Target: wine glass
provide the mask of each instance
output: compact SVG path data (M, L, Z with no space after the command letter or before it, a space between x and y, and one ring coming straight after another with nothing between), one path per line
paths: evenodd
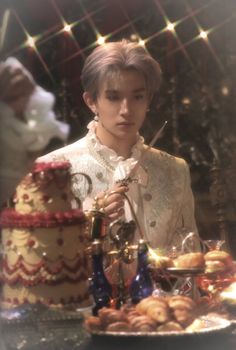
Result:
M204 249L208 251L217 250L222 250L224 243L225 245L225 240L222 240L213 239L209 240L204 240L202 241L204 246Z
M199 236L196 232L192 231L190 231L184 227L177 230L174 238L167 250L169 252L169 256L174 258L186 253L194 252L199 250L201 240Z

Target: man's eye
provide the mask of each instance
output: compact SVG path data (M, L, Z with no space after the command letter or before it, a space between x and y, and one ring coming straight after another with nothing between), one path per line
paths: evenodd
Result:
M114 101L119 99L119 96L115 95L108 95L107 98L109 100Z
M144 95L136 95L135 98L136 100L140 100L144 98Z

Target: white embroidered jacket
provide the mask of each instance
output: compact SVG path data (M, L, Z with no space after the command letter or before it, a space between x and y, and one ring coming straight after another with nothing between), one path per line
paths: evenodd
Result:
M167 248L177 244L182 241L181 233L183 229L189 231L197 231L194 215L194 202L191 189L189 169L186 163L183 159L175 157L156 149L151 148L146 153L136 174L137 182L130 184L128 195L132 205L135 211L145 238L149 241L150 245L154 248ZM89 132L85 137L72 144L51 153L43 157L39 158L39 161L69 160L72 166L72 187L74 194L82 200L84 209L91 209L94 198L99 192L108 190L117 180L122 179L127 175L136 163L147 146L145 145L142 137L138 136L138 140L132 150L132 158L126 159L119 156L112 150L100 143L95 134L96 122L92 121L88 126ZM82 172L90 176L93 187L91 194L87 195L88 184L85 178L75 173ZM130 212L128 203L126 201L125 206L125 219L131 220L132 216ZM138 238L138 232L135 237Z

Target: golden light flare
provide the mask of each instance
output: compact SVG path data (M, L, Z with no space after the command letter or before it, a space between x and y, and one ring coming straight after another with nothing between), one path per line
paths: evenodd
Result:
M174 23L169 22L167 25L166 29L169 31L173 32L175 27Z
M97 41L98 45L103 45L105 43L106 39L104 36L98 36Z
M190 17L192 16L190 15L183 17L185 18L180 19L174 23L170 21L163 7L159 1L160 0L154 0L154 2L162 15L166 23L166 27L163 28L156 36L160 35L162 33L168 32L174 36L178 45L178 47L173 49L168 52L167 57L171 56L175 53L179 51L181 51L187 60L190 65L192 69L196 70L192 61L186 49L184 44L181 41L175 29L175 27L176 27L181 24ZM153 35L152 39L155 37Z
M28 36L26 43L26 45L32 48L35 48L35 43L36 41L34 37Z
M145 40L141 39L140 40L139 38L138 43L140 46L145 46Z
M70 33L71 31L72 26L70 24L66 24L65 22L63 29L64 32Z
M174 44L163 57L159 57L160 60L165 59L181 51L194 70L195 68L187 50L188 46L202 39L208 47L214 58L222 71L224 68L213 46L213 41L210 43L210 35L235 17L235 13L229 16L207 30L203 30L199 24L197 19L200 13L210 7L211 2L193 9L191 8L189 3L186 1L187 12L183 16L178 19L169 18L163 5L160 0L152 0L156 7L157 11L163 16L165 24L162 29L157 31L146 37L140 38L141 33L138 32L136 24L139 20L144 18L145 14L142 13L134 18L131 18L124 5L121 6L124 17L127 20L121 26L117 27L112 31L104 36L100 34L95 21L95 16L104 9L110 7L106 3L90 11L81 1L80 6L82 10L82 16L76 21L69 23L64 19L63 14L56 1L52 1L56 12L60 20L61 25L57 25L44 32L36 36L31 36L26 29L19 16L15 8L12 11L26 36L26 41L5 54L8 55L14 53L22 49L33 48L32 52L36 52L47 72L71 60L78 55L85 59L86 52L97 45L101 45L110 39L125 31L133 33L129 35L130 40L136 42L147 49L145 46L159 36L167 34L170 39L173 34ZM76 46L76 52L69 55L63 61L53 63L54 66L49 68L41 56L38 50L41 45L49 41L58 35L63 35L63 32L68 39L72 38ZM84 23L89 24L95 35L94 40L81 48L79 38L75 37L71 29ZM198 29L198 34L186 42L182 42L176 30L181 25L190 19L195 23ZM222 95L226 96L230 93L225 89L221 90Z
M203 39L207 39L208 38L208 34L207 31L202 30L202 32L201 30L199 36Z
M157 251L156 251L149 246L148 247L148 254L151 259L155 261L159 259L159 258L162 256L158 254Z

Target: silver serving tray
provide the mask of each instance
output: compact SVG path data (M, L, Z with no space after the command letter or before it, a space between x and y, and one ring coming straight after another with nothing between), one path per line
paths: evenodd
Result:
M203 322L204 326L200 329L193 331L183 331L179 332L175 331L171 332L125 332L93 331L89 332L92 336L107 337L133 337L137 338L137 337L160 338L166 338L183 337L190 336L190 337L198 335L208 335L220 332L230 328L232 324L231 321L218 317L214 316L214 317L203 316L198 318Z
M168 267L170 268L166 268L166 272L167 271L172 274L175 275L186 277L191 276L196 276L204 274L205 270L204 268L184 268L172 267Z

